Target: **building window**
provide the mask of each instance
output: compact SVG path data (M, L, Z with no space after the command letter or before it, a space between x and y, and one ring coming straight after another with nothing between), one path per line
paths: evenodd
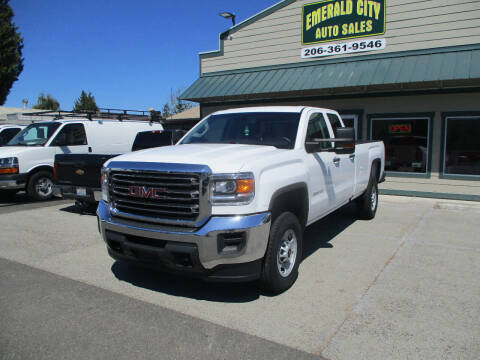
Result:
M359 130L358 132L359 123L358 118L359 120L359 115L355 114L341 114L341 117L345 127L350 127L354 128L355 132L355 140L358 140L359 136Z
M480 176L480 142L479 138L480 132L480 115L475 116L445 116L443 147L443 174L448 175L461 175Z
M429 171L430 137L431 117L407 117L401 116L393 117L371 117L371 140L382 140L385 145L385 170L387 171L408 173L425 174Z

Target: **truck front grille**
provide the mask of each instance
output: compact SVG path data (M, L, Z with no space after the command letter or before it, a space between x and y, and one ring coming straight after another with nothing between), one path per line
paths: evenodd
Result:
M196 226L198 222L210 214L206 212L208 206L207 189L208 178L199 173L194 173L130 170L111 170L109 177L109 189L113 215L148 222L192 226Z

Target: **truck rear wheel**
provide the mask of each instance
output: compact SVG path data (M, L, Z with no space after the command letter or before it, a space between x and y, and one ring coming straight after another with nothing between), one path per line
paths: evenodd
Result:
M53 195L53 178L51 173L47 171L39 171L31 176L28 182L27 188L27 192L30 197L36 200L45 200L50 199Z
M374 167L372 170L367 188L363 195L362 195L356 200L358 210L358 214L359 218L366 220L374 219L377 210L378 204L378 182L375 175L376 173Z
M302 258L302 228L296 216L289 212L284 212L275 219L271 228L269 242L264 260L264 263L260 280L260 287L264 290L275 294L279 294L290 288L296 280L298 276L298 268Z

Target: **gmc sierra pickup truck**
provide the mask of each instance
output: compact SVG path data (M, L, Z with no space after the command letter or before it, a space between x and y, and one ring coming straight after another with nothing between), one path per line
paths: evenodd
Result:
M356 202L360 219L372 219L375 215L378 202L378 183L384 179L384 142L354 142L354 128L346 128L337 112L327 109L308 107L252 107L217 112L205 117L174 146L140 151L109 159L102 170L102 199L97 210L99 230L110 254L114 259L136 263L211 280L243 281L258 280L262 289L274 293L284 292L295 282L302 257L302 235L305 228L328 214L352 201Z

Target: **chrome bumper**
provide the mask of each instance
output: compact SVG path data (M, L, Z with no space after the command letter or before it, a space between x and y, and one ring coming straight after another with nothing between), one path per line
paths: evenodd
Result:
M188 229L180 230L173 230L152 225L137 222L125 221L112 217L109 206L104 201L100 201L97 212L99 227L103 240L107 242L106 231L114 232L126 235L172 242L195 244L198 249L198 255L201 265L206 269L211 269L218 265L237 264L251 262L263 258L266 251L271 223L271 216L269 212L250 215L228 216L212 216L206 224L192 232ZM218 240L219 235L240 231L245 232L246 240L245 246L237 253L224 254L219 251Z
M77 186L67 185L57 185L59 184L53 186L53 194L56 196L63 197L68 199L87 200L93 202L99 202L102 197L102 193L100 188L83 187L86 191L85 195L79 195L77 192Z

